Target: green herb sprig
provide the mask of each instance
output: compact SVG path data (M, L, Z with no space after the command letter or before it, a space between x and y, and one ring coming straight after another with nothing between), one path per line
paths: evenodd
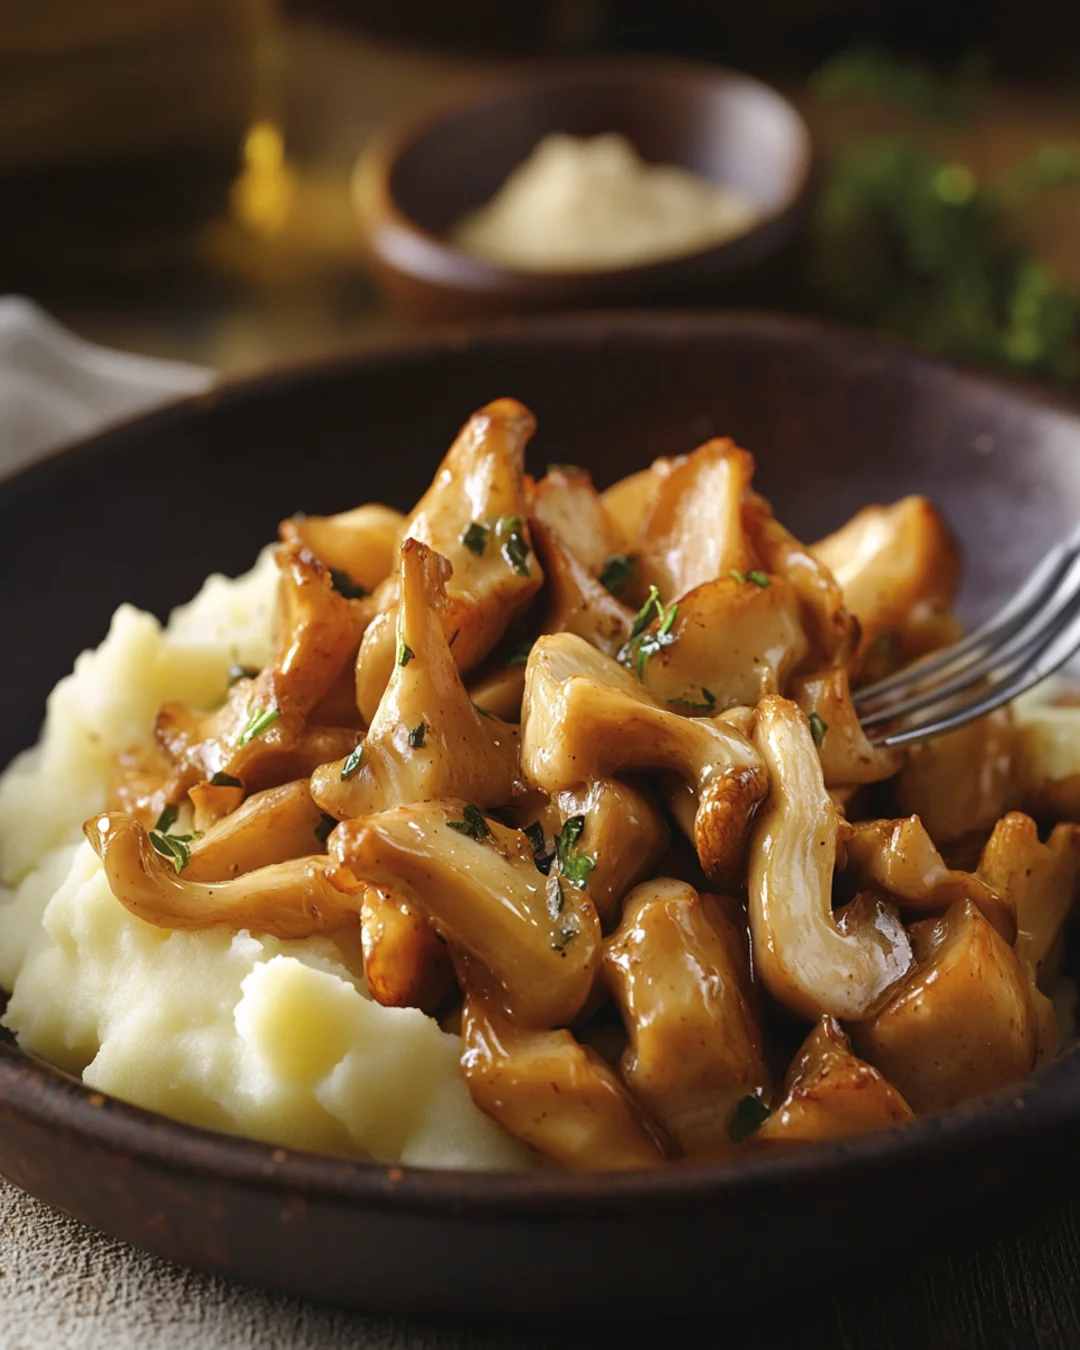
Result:
M446 822L448 827L460 833L479 841L491 835L491 830L479 809L474 804L467 804L463 811L463 817L462 821L450 820Z

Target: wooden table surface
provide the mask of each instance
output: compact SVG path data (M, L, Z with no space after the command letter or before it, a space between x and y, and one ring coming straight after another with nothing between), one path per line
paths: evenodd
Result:
M510 1348L660 1345L886 1347L1038 1346L1060 1350L1080 1344L1080 1195L1064 1194L1028 1213L1004 1214L983 1238L939 1259L917 1252L836 1272L829 1284L722 1318L602 1328L450 1327L357 1316L246 1291L181 1273L99 1237L5 1188L0 1197L0 1344L15 1350L64 1345L377 1347L381 1350ZM198 243L208 282L191 293L126 292L124 301L45 297L59 317L86 336L120 347L203 362L230 376L336 352L395 333L400 324L381 307L362 268L346 186L356 151L376 126L447 81L478 68L472 63L359 41L310 25L289 30L280 110L289 156L285 178L288 209L274 230L260 233L235 219L214 221ZM976 166L1017 155L1047 140L1080 139L1080 106L1051 96L996 90L969 134L968 153ZM1074 205L1036 222L1038 237L1061 272L1080 279L1080 238ZM826 146L846 134L846 116L835 109L809 108L817 133ZM71 1256L51 1287L48 1318L42 1318L43 1269L59 1246ZM39 1230L52 1233L52 1247L39 1248L16 1235ZM627 1278L645 1276L627 1252ZM813 1216L807 1216L807 1242L813 1242Z

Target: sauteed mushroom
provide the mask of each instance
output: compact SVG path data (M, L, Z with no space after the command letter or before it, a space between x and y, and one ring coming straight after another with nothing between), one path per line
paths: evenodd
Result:
M793 702L771 695L759 704L753 741L766 766L772 787L754 828L749 863L749 913L757 972L770 993L798 1014L815 1019L824 1014L842 1018L861 1018L906 971L911 963L910 943L893 907L865 900L840 919L832 913L832 879L837 850L837 812L825 788L820 763L807 721Z

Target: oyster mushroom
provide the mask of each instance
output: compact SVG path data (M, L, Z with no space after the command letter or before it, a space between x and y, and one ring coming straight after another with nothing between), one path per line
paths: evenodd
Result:
M631 673L575 635L565 633L541 637L532 649L527 667L522 730L522 764L530 781L549 793L634 770L671 769L691 784L697 796L693 838L706 874L724 884L740 873L747 832L755 809L768 787L759 757L742 734L720 720L685 718L661 708Z
M581 830L572 842L576 853L587 860L581 870L584 874L583 885L604 926L617 919L620 902L629 890L648 875L668 848L669 832L651 797L632 784L615 779L601 779L577 788L562 790L549 799L539 792L524 800L511 811L515 823L529 830L535 853L559 870L556 842L570 821L581 820ZM542 845L537 846L537 826L542 837Z
M958 729L909 748L896 787L896 800L901 814L917 814L939 847L954 843L970 833L991 830L1000 817L1015 806L1019 795L1014 767L1013 734L1010 709L1004 708Z
M827 787L841 789L881 781L895 775L904 764L903 752L871 744L862 728L851 697L848 671L840 665L796 679L791 686L790 695L811 721Z
M831 572L842 590L845 607L857 618L861 632L856 661L861 663L878 643L891 642L901 664L957 639L960 628L950 612L959 582L959 549L941 514L926 497L909 496L889 506L870 506L858 512L841 529L811 546L810 552Z
M548 605L542 628L546 633L565 632L573 633L613 658L628 640L634 621L633 613L605 588L564 545L554 531L540 520L533 520L532 535L545 570Z
M450 946L469 985L498 1003L509 1017L524 1026L547 1027L570 1023L588 999L600 962L600 928L595 909L583 891L537 869L531 844L524 834L486 818L467 803L440 801L405 806L340 825L329 838L331 853L352 881L400 892Z
M476 1105L509 1132L555 1164L578 1170L623 1170L657 1166L665 1160L666 1150L660 1134L602 1058L593 1050L579 1044L568 1030L542 1031L519 1028L471 995L464 1008L461 1068L470 1093Z
M144 829L129 816L104 813L87 821L83 831L101 859L113 895L135 916L157 926L170 929L199 929L218 926L295 939L333 931L357 922L359 904L327 881L327 856L307 856L269 865L226 881L205 883L191 881L176 873L174 863L157 853Z
M1010 889L995 886L978 876L948 868L917 816L897 820L877 819L855 823L845 843L847 865L844 876L858 891L874 887L892 896L904 910L921 914L941 914L957 900L970 899L1009 944L1017 936L1017 915Z
M727 438L711 440L691 454L672 461L660 479L654 500L643 522L638 550L640 575L644 585L655 585L666 601L676 600L704 583L727 576L734 570L744 574L760 567L760 560L744 529L741 503L754 474L754 460Z
M245 674L233 680L222 707L202 715L178 703L165 704L155 724L156 742L173 763L173 780L181 790L222 773L240 780L248 791L301 776L329 758L348 753L356 741L356 731L348 728L316 728L307 718L354 656L368 613L365 602L346 599L335 590L328 571L304 549L282 547L277 554L282 573L279 591L277 652L272 663L254 677Z
M394 567L405 518L401 513L379 503L369 503L332 516L293 516L282 522L278 530L283 541L298 544L311 552L330 570L344 575L352 585L371 593L390 575Z
M767 574L783 576L790 582L799 597L805 630L812 649L807 665L810 670L825 665L843 665L849 662L857 647L859 638L858 623L845 607L841 588L826 566L777 521L768 502L756 494L750 494L744 503L743 522L747 535Z
M544 578L533 552L525 519L526 503L523 468L525 448L535 429L534 419L524 406L512 399L498 399L471 416L444 459L432 483L404 524L401 536L417 540L448 559L454 571L443 619L459 671L467 674L494 648L511 622L528 606ZM357 702L366 722L371 722L396 660L396 610L400 597L400 583L392 576L376 596L380 611L363 637L356 665Z
M308 780L302 779L251 795L236 809L212 826L191 844L188 861L183 869L183 880L193 882L215 882L228 880L268 865L310 855L318 846L322 813L312 798ZM218 790L236 793L235 787Z
M590 474L578 468L551 466L544 477L535 484L530 495L530 525L539 523L558 540L564 550L592 576L599 575L608 559L619 551L620 533L610 520L602 499L593 486Z
M664 877L640 884L625 899L621 924L604 945L604 975L623 1016L630 1040L622 1061L622 1075L630 1089L688 1155L726 1140L735 1105L746 1095L768 1095L771 1080L764 1058L762 1029L753 993L744 931L728 917L715 897L698 894L690 885Z
M899 1092L875 1068L856 1056L837 1021L825 1015L815 1025L792 1063L785 1078L780 1103L755 1134L753 1140L768 1143L809 1143L848 1137L909 1121L914 1113Z
M1059 973L1062 936L1080 889L1080 823L1062 823L1055 826L1045 844L1040 841L1034 821L1020 812L1010 812L999 821L983 851L976 876L985 884L1009 898L1015 909L1017 933L1014 947L1022 962L1030 967L1037 982L1044 987Z
M447 797L462 797L486 806L503 803L513 795L519 776L517 728L478 711L466 693L441 625L440 611L450 570L448 561L415 540L407 539L401 549L401 603L396 611L398 656L391 678L363 744L360 756L324 765L312 775L312 793L321 808L340 819L357 818L411 802Z
M653 507L663 482L681 461L667 458L656 458L649 468L627 476L615 482L600 495L608 520L616 532L618 542L616 551L625 554L634 554L639 546L644 525Z
M678 600L677 614L669 631L672 641L654 653L642 667L642 683L658 702L682 713L712 715L735 705L755 705L765 694L782 692L792 671L804 660L809 649L800 621L798 597L786 581L755 572L758 581L727 576L700 585Z
M367 887L363 893L360 914L364 972L370 994L376 1002L389 1007L415 1007L432 1014L457 986L448 950L408 899L387 888Z
M807 721L795 704L777 696L767 696L757 710L754 744L765 763L772 789L755 823L750 845L748 887L755 970L770 993L797 1014L813 1019L825 1014L845 1018L861 1018L908 969L911 962L911 946L893 908L863 896L844 915L832 912L832 879L837 852L838 814L825 788L817 751Z
M851 1027L850 1032L858 1053L880 1070L917 1112L940 1110L1026 1075L1034 1065L1038 1047L1038 1029L1023 969L1014 951L970 900L959 900L941 918L912 925L911 934L919 963L873 1016Z

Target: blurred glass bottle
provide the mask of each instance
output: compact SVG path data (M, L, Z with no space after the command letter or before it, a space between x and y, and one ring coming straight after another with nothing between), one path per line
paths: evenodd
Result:
M0 6L0 290L22 287L45 297L83 287L114 286L183 265L193 256L199 226L225 210L250 126L273 115L273 80L277 47L274 0L26 0Z

